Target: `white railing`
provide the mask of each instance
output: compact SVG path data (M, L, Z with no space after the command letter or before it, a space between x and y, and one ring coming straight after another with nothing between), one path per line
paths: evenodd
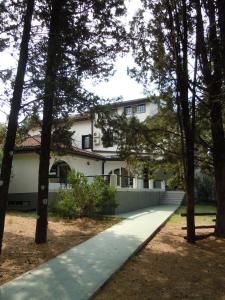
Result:
M87 178L89 183L93 182L95 177L98 176L102 176L104 180L105 183L116 188L120 188L139 189L148 189L152 190L155 189L160 190L164 190L166 189L166 185L164 180L161 180L160 183L161 187L159 188L155 188L154 185L154 180L152 179L148 180L148 187L144 187L144 179L137 176L133 177L129 176L125 176L113 174L111 175L90 175L86 176ZM49 190L68 189L72 187L68 184L66 179L60 178L49 178Z

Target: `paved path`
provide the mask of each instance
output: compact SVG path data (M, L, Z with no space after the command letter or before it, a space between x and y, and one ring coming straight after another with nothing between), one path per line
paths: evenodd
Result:
M73 300L88 299L130 258L154 233L178 207L177 205L165 205L161 206L157 206L130 213L123 214L119 215L128 218L83 243L71 249L33 270L4 285L0 286L0 300L7 300Z

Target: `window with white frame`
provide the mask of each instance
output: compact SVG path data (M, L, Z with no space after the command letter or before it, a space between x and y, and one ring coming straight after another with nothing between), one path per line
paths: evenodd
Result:
M140 104L138 105L132 106L128 106L124 108L124 111L126 115L131 116L135 114L145 113L146 109L145 104Z
M139 113L145 113L146 109L145 104L140 104L142 105L137 105L136 112Z
M125 114L128 115L132 115L133 113L133 111L132 106L128 106L130 107L125 107L124 110Z

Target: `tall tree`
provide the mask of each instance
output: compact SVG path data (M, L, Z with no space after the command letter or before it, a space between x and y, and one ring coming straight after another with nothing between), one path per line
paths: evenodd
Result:
M46 72L46 77L44 96L43 103L44 101L43 114L42 130L41 139L41 148L39 168L38 187L38 194L37 213L38 217L36 226L35 243L41 243L46 242L47 230L47 215L48 193L49 160L50 154L51 132L52 128L53 114L53 107L55 92L56 77L58 68L58 59L57 59L60 54L60 44L61 14L62 8L66 1L58 0L52 1L52 6L50 24L48 47L47 53Z
M181 1L152 1L143 1L144 9L139 11L132 24L131 29L131 42L136 62L140 68L135 69L130 71L131 75L140 80L144 79L145 87L153 78L158 85L161 95L167 91L172 90L174 91L172 95L176 109L180 126L184 155L185 182L187 194L187 237L189 242L195 242L194 205L194 147L195 125L195 97L193 97L192 106L189 97L190 73L189 66L190 59L189 48L191 43L193 47L191 32L191 20L189 10L189 1L179 0ZM146 16L146 10L151 13ZM152 75L149 76L150 70Z
M223 24L225 16L221 15L221 4L218 0L219 8L219 17L217 15L216 10L215 1L211 0L201 3L200 0L192 1L196 11L196 18L197 36L199 52L201 67L201 71L203 75L203 81L207 91L206 97L208 104L210 115L210 120L213 146L212 147L212 151L213 159L216 190L217 210L216 227L215 232L218 237L225 237L225 140L223 124L223 107L222 102L225 100L222 92L222 76L224 64L224 54L222 50L223 49L224 41L220 40L218 33L220 27L222 38L224 26ZM205 20L203 19L202 8L204 8L205 16L204 14ZM218 27L217 20L219 19L219 25ZM207 37L205 36L205 32L207 32Z
M34 0L27 0L27 5L26 12L24 18L24 25L21 43L20 46L20 52L17 71L14 86L13 96L11 100L11 106L8 123L7 130L3 152L0 181L0 253L1 251L3 238L5 217L6 209L7 208L8 192L10 179L14 148L15 144L16 134L18 123L18 117L21 103L23 88L25 74L28 57L28 49L30 37L31 26L32 18L34 7Z
M170 1L167 2L167 11L170 25L169 26L172 36L172 52L175 63L176 75L176 90L177 94L176 98L178 109L178 118L180 117L181 130L184 132L185 146L185 177L187 196L187 238L189 242L195 242L195 233L194 210L194 158L194 143L195 131L194 118L195 110L194 105L192 112L190 109L188 91L189 93L189 78L188 63L189 59L188 54L188 37L189 33L188 26L188 17L187 4L185 0L183 0L172 6Z
M48 38L48 44L46 64L46 71L44 83L42 136L39 171L37 215L38 214L35 239L36 243L42 243L46 242L47 236L47 220L48 186L49 162L51 138L52 132L53 116L66 112L69 108L74 107L79 110L94 104L99 99L89 93L84 91L82 84L82 79L92 76L99 77L106 76L112 72L112 62L118 50L124 32L118 22L117 17L125 12L124 5L122 0L106 1L90 1L86 3L82 1L66 1L52 0L50 3L50 28Z
M218 16L218 25L220 34L221 52L222 58L222 62L221 60L223 67L223 79L225 82L225 8L224 1L222 0L217 0L216 3L217 12Z

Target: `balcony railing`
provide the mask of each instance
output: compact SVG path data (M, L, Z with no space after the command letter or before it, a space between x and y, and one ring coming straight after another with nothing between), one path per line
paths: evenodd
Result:
M105 175L99 174L101 175L91 175L85 176L90 184L93 183L95 177L99 176L103 178L105 184L112 186L116 188L121 188L142 189L155 189L154 186L154 180L147 180L141 177L126 176L113 174L111 175ZM65 189L69 189L72 187L71 186L68 182L67 178L57 177L50 177L49 180L49 190ZM165 190L165 181L161 180L161 188L156 188L158 189Z

